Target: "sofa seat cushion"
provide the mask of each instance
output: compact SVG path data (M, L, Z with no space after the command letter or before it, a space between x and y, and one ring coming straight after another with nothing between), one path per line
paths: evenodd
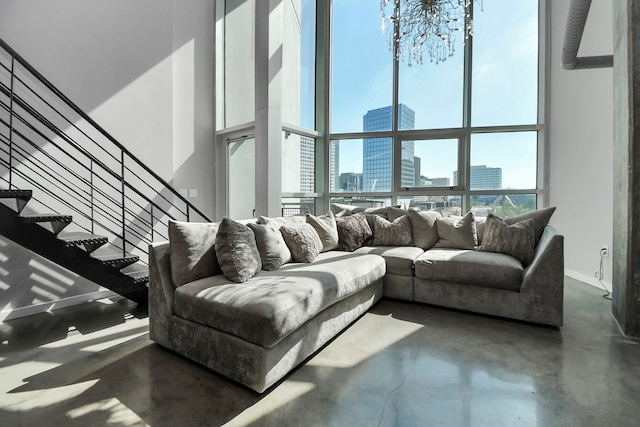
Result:
M425 252L415 261L415 274L416 278L458 283L516 291L520 290L523 274L523 268L520 262L515 258L505 254L468 250L444 248L440 249L433 248Z
M271 348L310 319L332 304L358 292L383 277L385 273L384 260L378 256L363 254L354 254L341 251L329 251L319 255L313 263L289 263L274 271L263 270L244 283L234 283L220 274L188 283L179 288L175 295L173 310L175 315L225 332L266 348Z
M354 253L371 254L381 255L385 259L387 273L406 276L414 276L414 263L417 258L425 252L420 248L409 246L365 246L356 250Z

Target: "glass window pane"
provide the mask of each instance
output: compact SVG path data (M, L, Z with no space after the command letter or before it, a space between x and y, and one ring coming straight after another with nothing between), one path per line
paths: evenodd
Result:
M437 64L426 61L422 64L409 65L404 63L400 63L399 70L399 102L414 111L415 118L414 123L400 121L399 126L400 130L419 129L431 129L457 127L462 126L463 110L463 97L464 55L462 45L456 54L445 61Z
M424 187L449 187L453 185L453 178L458 166L458 139L440 139L436 140L428 140L402 141L402 187L411 187L415 186Z
M255 82L254 78L255 62L255 30L254 20L255 0L225 0L225 45L224 49L225 119L225 127L230 127L253 121L255 117Z
M368 111L377 107L391 105L392 99L393 69L393 57L385 41L386 39L381 30L379 4L370 0L333 0L332 5L332 41L331 50L332 54L331 95L331 132L362 132L363 115Z
M437 196L417 195L405 196L398 197L398 202L401 208L407 209L428 210L435 210L439 212L444 216L455 215L461 215L462 209L462 197L459 195L439 195Z
M537 179L537 132L507 132L506 133L472 134L471 139L470 190L511 189L535 189Z
M311 193L315 192L315 139L287 132L283 132L282 153L282 192L287 193Z
M470 199L471 205L471 209L476 217L485 217L490 213L498 216L504 218L521 214L533 210L537 209L537 196L533 194L501 195L488 195L472 195Z
M334 140L330 142L329 163L329 179L331 192L382 192L391 191L392 173L393 162L392 157L392 138L365 138L367 139L339 140Z
M303 215L306 213L315 214L315 198L282 198L282 216L286 216Z
M343 204L365 208L376 208L392 206L391 205L392 200L391 197L331 197L331 203Z
M310 129L314 129L315 117L315 47L316 25L316 0L299 0L294 2L284 2L284 24L282 28L283 33L282 102L282 122Z
M240 219L253 217L255 206L255 139L251 138L250 139L234 141L228 144L228 172L227 183L228 215L232 218Z
M474 14L473 58L472 77L472 126L481 126L523 124L535 124L537 120L538 74L538 0L492 0L484 3L484 12L479 11L480 7L476 4Z

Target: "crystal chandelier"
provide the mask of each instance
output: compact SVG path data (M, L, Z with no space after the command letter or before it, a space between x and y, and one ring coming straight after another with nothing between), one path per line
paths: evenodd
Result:
M454 55L455 49L455 32L463 32L463 46L473 34L473 24L471 14L473 0L380 0L380 14L382 18L382 32L389 37L387 42L391 51L395 54L396 59L407 62L410 67L414 63L423 64L423 52L427 55L430 62L439 63ZM388 4L392 4L391 14L385 14ZM390 28L387 31L387 23Z

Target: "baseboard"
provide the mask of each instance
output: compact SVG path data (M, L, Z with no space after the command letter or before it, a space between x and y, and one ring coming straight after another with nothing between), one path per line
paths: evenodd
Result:
M603 291L603 284L610 293L612 289L612 284L608 282L604 281L602 283L596 279L592 276L587 275L569 269L565 269L565 275L570 277L576 280L580 281L597 288Z
M86 302L105 298L109 298L118 295L107 289L103 289L97 291L53 301L33 305L14 309L6 309L0 312L0 321L9 320L41 313Z

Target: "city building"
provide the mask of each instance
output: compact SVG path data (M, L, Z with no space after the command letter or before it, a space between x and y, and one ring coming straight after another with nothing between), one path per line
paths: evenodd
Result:
M498 167L488 167L485 165L470 165L470 190L489 190L502 189L502 168ZM454 185L458 185L458 171L454 171Z
M364 138L363 143L363 191L391 191L392 187L393 167L393 147L391 138ZM387 106L368 111L363 118L363 131L368 132L387 130L392 129L392 106ZM401 165L401 187L411 187L415 186L414 141L403 141ZM413 129L415 125L415 111L403 104L399 104L398 115L398 126L402 129Z

